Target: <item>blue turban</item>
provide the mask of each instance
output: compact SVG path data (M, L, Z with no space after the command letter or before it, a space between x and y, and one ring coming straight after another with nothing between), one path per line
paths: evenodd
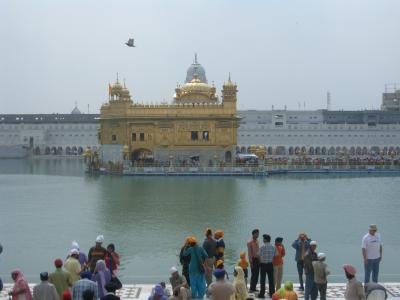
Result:
M217 278L221 278L224 277L226 272L225 271L224 269L216 269L213 274L215 274L213 275Z
M84 271L86 272L82 272L80 275L82 279L91 279L92 275L93 274L89 271Z

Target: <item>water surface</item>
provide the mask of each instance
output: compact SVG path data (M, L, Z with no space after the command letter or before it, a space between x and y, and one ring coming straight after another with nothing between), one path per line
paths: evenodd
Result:
M364 175L359 177L343 175L285 175L262 178L222 177L123 177L111 176L91 177L85 176L83 163L78 160L0 160L0 241L5 249L0 257L0 273L5 281L10 281L8 273L15 267L20 267L29 279L37 281L39 272L53 269L52 262L57 257L64 258L72 240L77 240L83 250L87 251L98 234L104 234L106 243L114 242L122 258L120 276L123 281L131 283L149 283L167 279L170 266L178 264L177 254L185 236L194 235L202 240L204 229L208 227L225 230L226 254L226 263L231 273L240 251L246 251L246 243L253 228L260 228L261 233L269 233L272 237L283 236L287 252L284 269L284 279L296 279L296 273L293 250L290 245L300 231L304 231L319 243L318 251L327 253L327 262L331 270L330 282L344 281L341 265L345 263L353 263L362 274L361 238L365 234L370 223L376 223L384 241L384 255L381 266L380 279L386 281L400 281L400 263L396 251L399 247L400 177Z

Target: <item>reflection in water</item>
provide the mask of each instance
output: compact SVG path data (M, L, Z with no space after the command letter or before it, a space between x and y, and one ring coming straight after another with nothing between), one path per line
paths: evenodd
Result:
M331 282L344 281L340 265L353 262L362 274L361 238L370 223L377 223L384 242L384 259L381 265L382 280L391 281L396 280L400 263L397 258L396 251L400 245L398 237L400 203L397 199L400 192L399 177L392 176L306 175L275 176L266 178L206 177L123 177L111 176L89 177L84 175L84 165L81 160L52 160L0 160L0 242L6 247L0 258L0 276L9 277L8 272L15 267L21 267L30 280L36 280L40 271L53 269L52 262L56 257L65 255L72 240L77 239L82 249L87 251L98 234L105 234L106 243L114 242L122 257L121 278L127 282L153 282L167 279L169 267L178 263L177 254L185 236L194 234L202 242L205 227L224 230L227 248L225 257L229 273L238 258L240 251L247 251L246 242L252 229L259 228L262 233L270 233L272 237L283 236L287 252L284 270L284 279L296 279L294 252L290 244L302 229L319 242L318 251L327 253L327 262L332 272Z

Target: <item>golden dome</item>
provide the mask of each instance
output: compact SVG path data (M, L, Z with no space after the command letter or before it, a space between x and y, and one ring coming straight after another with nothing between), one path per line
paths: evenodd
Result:
M216 95L216 91L215 87L201 81L195 72L191 81L186 83L182 86L178 86L175 90L176 91L174 99L179 102L196 103L210 102L210 101L214 102L218 100L218 98Z

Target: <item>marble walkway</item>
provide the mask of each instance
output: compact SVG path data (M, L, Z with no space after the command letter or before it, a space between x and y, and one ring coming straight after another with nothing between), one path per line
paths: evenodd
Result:
M146 300L150 294L153 286L148 284L124 284L124 287L117 292L121 299L128 300L138 299L141 300ZM330 299L344 299L345 283L333 283L328 285L327 298ZM400 282L398 283L383 283L388 293L388 299L400 299ZM0 300L8 299L7 293L12 288L12 284L5 284L2 292L0 292ZM304 296L302 292L297 292L299 297L300 299ZM30 287L33 288L34 284L30 284ZM295 284L296 292L298 287Z

